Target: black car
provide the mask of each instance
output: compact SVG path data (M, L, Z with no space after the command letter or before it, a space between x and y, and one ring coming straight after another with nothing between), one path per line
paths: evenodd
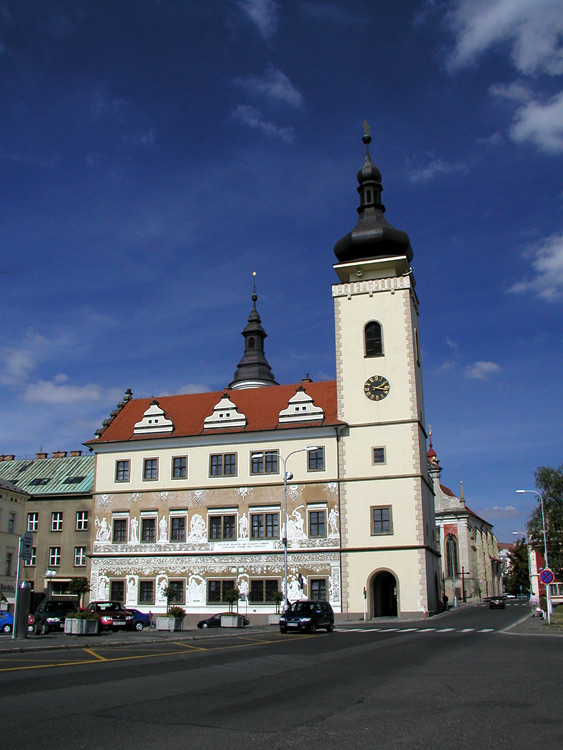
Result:
M234 613L223 612L225 613L218 613L197 623L197 627L201 629L221 627L221 617L224 615L231 615ZM244 615L239 615L243 620L243 626L249 625L250 621L248 617Z
M64 630L64 626L67 614L78 612L78 606L75 600L48 600L42 602L39 606L34 615L33 624L34 631L36 635L43 634L47 634L52 631L59 631Z
M504 609L505 607L505 601L503 597L501 596L497 596L499 597L491 597L489 603L489 605L490 609L495 608L500 608Z
M294 603L280 616L280 633L285 633L289 630L307 631L313 633L319 628L324 628L330 633L334 628L334 613L330 604L325 601L316 601L302 600Z
M100 630L134 630L134 614L124 606L121 602L111 601L93 601L87 606L85 611L89 613L94 613L98 614L100 621Z

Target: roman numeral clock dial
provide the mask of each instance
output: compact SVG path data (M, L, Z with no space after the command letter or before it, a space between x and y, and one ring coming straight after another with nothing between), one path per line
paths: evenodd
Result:
M369 400L378 401L384 399L388 394L390 389L390 385L387 379L380 375L374 375L367 379L364 385L364 393Z

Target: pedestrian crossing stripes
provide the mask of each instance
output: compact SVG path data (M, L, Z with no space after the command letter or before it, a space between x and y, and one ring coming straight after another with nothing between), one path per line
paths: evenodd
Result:
M462 628L458 629L450 627L448 628L428 628L424 627L420 628L381 628L375 627L371 628L353 627L347 628L335 628L335 632L346 633L354 632L357 633L397 633L399 634L416 632L421 633L453 633L453 632L466 634L469 633L488 633L495 632L495 628L483 628L479 629L473 628Z

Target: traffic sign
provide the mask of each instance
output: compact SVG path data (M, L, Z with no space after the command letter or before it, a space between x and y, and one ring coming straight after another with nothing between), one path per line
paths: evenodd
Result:
M30 562L32 557L33 543L33 537L32 532L26 531L23 536L21 540L21 559L27 562Z
M541 572L539 577L542 582L546 585L551 584L554 580L554 575L551 569L545 567Z

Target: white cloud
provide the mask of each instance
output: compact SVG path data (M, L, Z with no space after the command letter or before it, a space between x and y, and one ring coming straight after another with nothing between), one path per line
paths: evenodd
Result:
M93 384L89 384L82 386L74 386L65 384L67 377L63 375L58 375L51 381L40 381L36 383L28 385L25 389L23 396L23 400L27 402L46 403L56 403L60 404L81 402L88 401L98 401L106 396L105 392L100 386Z
M37 332L30 330L25 337L23 343L18 347L0 347L0 383L4 385L19 385L28 378L30 374L43 359L47 356L50 345L48 340Z
M238 5L248 16L257 27L264 40L269 40L275 33L277 29L279 4L273 0L238 0Z
M210 388L204 385L200 384L186 384L178 389L176 393L179 394L191 394L211 392Z
M490 376L501 371L501 367L496 363L485 361L479 361L467 367L465 371L468 378L477 379L486 379Z
M500 133L494 133L489 136L478 139L478 143L483 145L494 146L500 146L506 141Z
M446 23L456 36L456 46L448 61L449 68L453 71L469 66L488 50L503 43L510 45L511 60L516 69L525 74L545 72L554 76L563 72L563 47L561 39L563 32L563 14L560 1L555 0L457 0L454 8L446 14Z
M435 176L443 174L451 174L457 172L465 172L466 168L463 164L447 162L441 159L433 159L423 166L413 166L410 160L408 164L409 176L410 181L414 183L427 182L434 178Z
M535 101L531 101L519 109L516 115L515 120L510 130L511 138L517 142L532 141L540 150L550 153L563 153L563 91L545 104Z
M508 99L513 101L524 102L530 101L533 97L533 93L530 87L526 84L520 81L515 81L509 84L494 84L490 86L489 93L495 97Z
M486 508L482 511L483 516L490 518L499 518L509 516L514 516L519 514L518 510L515 506L509 505L504 506L494 506Z
M263 96L268 100L275 103L283 103L300 110L303 106L303 98L299 90L295 87L284 73L272 66L270 66L263 77L258 77L251 75L241 78L236 78L235 83L251 93L255 95Z
M289 143L294 140L294 131L292 127L280 127L270 121L264 120L260 111L249 105L240 105L231 113L231 117L237 121L242 123L253 129L258 129L266 135L270 137L278 138L283 141Z
M534 247L527 250L524 257L530 257L533 271L535 275L530 279L521 281L511 287L509 291L517 293L530 291L547 300L555 300L560 298L563 292L563 234L556 234L544 239Z

